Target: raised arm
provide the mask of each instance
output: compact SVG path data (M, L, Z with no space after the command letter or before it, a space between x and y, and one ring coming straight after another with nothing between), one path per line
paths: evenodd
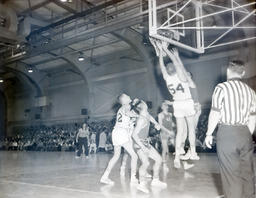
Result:
M187 82L187 76L186 71L184 67L182 62L177 59L177 56L179 56L176 49L168 50L168 46L165 42L163 45L163 49L164 51L172 61L178 76L181 81L186 82Z
M164 79L165 79L169 76L167 72L166 67L165 68L163 57L164 57L162 45L160 42L156 42L156 45L159 50L159 63L160 69L162 73Z
M182 70L186 76L188 76L187 73L187 71L184 66L182 61L181 60L177 49L175 48L173 49L172 50L174 55Z
M173 50L173 53L177 61L180 66L180 67L184 74L188 82L190 87L192 88L196 88L196 86L193 80L189 74L188 73L184 66L182 61L181 60L177 49L175 47Z

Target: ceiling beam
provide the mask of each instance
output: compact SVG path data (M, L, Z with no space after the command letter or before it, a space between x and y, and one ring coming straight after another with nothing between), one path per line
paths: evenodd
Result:
M21 59L31 58L31 57L39 55L54 50L67 46L95 37L115 31L126 28L131 26L142 22L143 21L143 17L130 16L132 17L125 20L119 21L118 21L114 23L110 23L106 25L103 25L94 29L86 31L79 35L74 36L74 37L62 39L54 42L50 42L50 43L44 46L41 46L37 49L32 49L28 51L27 52L27 53L18 57L10 57L5 59L0 65L1 67L1 64L6 64L14 62Z
M45 0L47 1L44 1L40 3L30 7L30 8L27 9L18 14L18 15L23 16L29 14L29 13L42 7L43 7L51 2L50 0Z
M109 6L114 5L123 1L125 0L112 0L107 2L106 2L99 5L86 10L75 14L71 16L56 22L51 24L50 25L37 30L33 31L30 36L37 34L39 34L52 28L54 28L58 26L69 22L75 19L82 17L84 17L93 13L101 10Z
M77 12L77 11L66 5L58 0L50 0L50 1L60 7L73 14L76 14Z

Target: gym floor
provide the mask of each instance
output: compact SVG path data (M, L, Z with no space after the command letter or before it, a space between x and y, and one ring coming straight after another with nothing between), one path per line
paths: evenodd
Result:
M119 198L130 197L142 198L146 197L163 198L211 198L222 197L222 192L216 154L205 153L200 155L200 161L196 161L194 167L186 171L183 169L176 170L173 166L173 154L169 155L168 160L169 172L165 173L161 170L161 179L168 183L167 189L161 189L148 185L151 194L146 194L139 191L134 187L129 185L129 167L127 167L125 179L119 176L120 160L109 177L115 181L115 186L108 186L99 183L100 178L112 154L101 153L93 154L87 159L84 156L76 160L74 152L28 152L6 151L0 151L0 198L7 198L78 198L82 197L95 198ZM152 167L150 167L148 172L152 172Z

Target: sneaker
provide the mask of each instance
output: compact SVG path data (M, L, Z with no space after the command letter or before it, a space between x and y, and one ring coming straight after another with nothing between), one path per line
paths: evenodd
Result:
M125 167L121 167L120 170L120 176L123 176L124 178L125 174Z
M193 153L195 154L191 154L190 159L193 160L200 160L200 158L197 153Z
M178 169L181 168L180 160L179 159L175 159L174 162L174 167Z
M158 179L153 179L151 183L151 186L161 187L162 188L166 188L167 186L167 184L163 182L162 182Z
M186 162L183 162L184 171L185 170L187 170L195 166L193 165L195 164L190 164L185 161Z
M180 158L182 160L189 160L191 156L191 154L192 153L188 152L184 155L181 155Z
M76 159L79 159L81 157L79 156L75 156Z
M145 184L141 183L137 186L137 189L147 194L149 193L149 191L146 186Z
M109 185L114 185L114 181L110 180L112 179L102 177L100 181L101 183Z

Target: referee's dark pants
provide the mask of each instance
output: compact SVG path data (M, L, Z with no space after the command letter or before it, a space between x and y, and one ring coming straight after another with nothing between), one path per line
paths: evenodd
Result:
M220 125L218 130L217 137L217 152L219 160L221 177L225 198L255 198L255 180L253 162L253 149L252 136L247 126L240 126Z

